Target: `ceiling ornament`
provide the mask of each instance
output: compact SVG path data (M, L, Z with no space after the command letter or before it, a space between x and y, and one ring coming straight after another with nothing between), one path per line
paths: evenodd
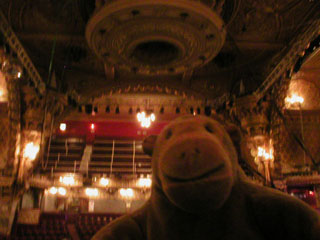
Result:
M205 2L190 0L177 0L173 1L163 0L152 1L144 0L130 1L132 0L116 0L114 1L98 4L95 12L89 21L86 28L86 38L90 46L99 57L104 61L106 65L115 66L119 69L146 75L172 74L181 73L194 68L204 65L216 56L219 52L224 44L226 35L225 24L211 3L206 5ZM215 6L223 8L224 2L219 5Z

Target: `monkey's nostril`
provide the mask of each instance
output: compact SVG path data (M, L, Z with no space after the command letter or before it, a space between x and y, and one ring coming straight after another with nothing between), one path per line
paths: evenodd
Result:
M186 155L184 151L180 156L180 158L184 159Z
M197 148L195 148L195 153L200 154L200 150Z

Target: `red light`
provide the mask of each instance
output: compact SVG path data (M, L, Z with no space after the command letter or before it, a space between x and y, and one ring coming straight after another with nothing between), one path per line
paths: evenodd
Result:
M93 123L91 123L90 127L92 134L95 130L95 124Z
M314 195L314 192L313 191L309 191L309 195Z

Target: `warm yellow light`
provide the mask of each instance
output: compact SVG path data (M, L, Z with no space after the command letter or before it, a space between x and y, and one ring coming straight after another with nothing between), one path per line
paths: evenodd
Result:
M100 194L99 193L98 189L94 188L86 188L85 192L87 196L92 197L96 197Z
M152 181L150 178L141 178L139 179L138 180L138 186L141 187L151 187Z
M0 89L0 97L3 97L4 94L3 90Z
M151 122L155 121L155 115L153 112L151 115L147 116L145 112L141 112L143 113L138 113L137 116L138 121L140 122L142 127L147 128L149 128L151 124Z
M150 118L143 118L141 122L141 126L144 127L148 128L149 126L150 128L151 123Z
M18 72L17 77L20 78L21 76L21 72Z
M153 113L150 115L151 121L155 121L155 114Z
M107 186L109 183L109 179L105 178L102 177L100 180L100 185L105 186Z
M287 103L291 104L295 104L297 103L302 104L304 102L304 98L295 94L292 94L291 97L288 97L285 99Z
M66 123L60 123L60 129L61 131L65 131L67 126Z
M127 190L127 196L129 197L133 197L134 193L133 195L133 189L129 188Z
M63 196L65 196L67 192L65 188L61 187L58 188L58 193Z
M268 153L264 148L260 147L258 147L258 157L262 157L266 160L274 159L273 158L273 151L271 148Z
M39 145L35 145L33 144L35 143L31 142L27 144L26 145L23 152L23 157L26 158L31 159L29 160L34 160L36 157L39 151L40 147Z
M74 176L60 176L59 181L64 184L67 185L74 185L75 183L75 181Z
M131 198L133 197L134 193L133 194L133 189L129 188L126 189L122 188L121 188L119 192L122 197Z
M49 193L55 195L58 191L56 187L52 187L49 189Z

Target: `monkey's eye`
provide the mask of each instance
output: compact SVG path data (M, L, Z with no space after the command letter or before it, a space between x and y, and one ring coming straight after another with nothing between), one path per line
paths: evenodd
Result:
M165 139L169 140L168 139L172 136L172 131L170 128L165 134Z
M206 131L210 133L213 133L214 132L213 128L210 124L206 124L205 127Z

